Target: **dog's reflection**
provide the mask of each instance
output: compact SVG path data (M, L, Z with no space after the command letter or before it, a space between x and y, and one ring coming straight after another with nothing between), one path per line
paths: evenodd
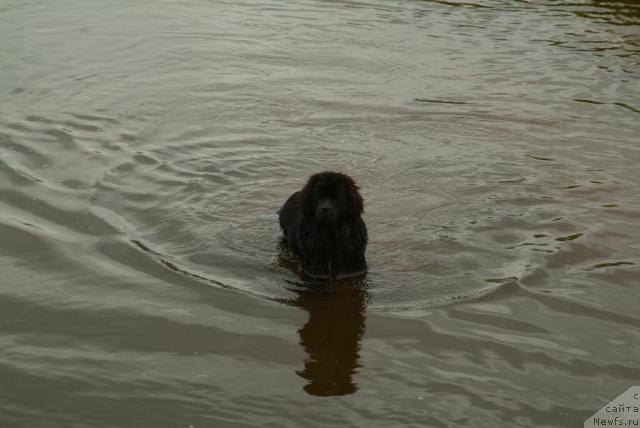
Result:
M303 387L307 393L317 396L336 396L354 393L358 388L353 376L360 366L359 361L360 342L365 330L366 283L364 277L318 282L304 281L303 286L298 285L294 290L298 295L293 303L309 313L309 318L305 325L299 329L300 343L307 354L303 369L295 372L309 382ZM290 258L285 249L281 247L280 265L300 274L296 261Z
M300 342L307 354L303 369L296 373L309 381L304 388L309 394L319 396L330 396L351 394L358 389L353 377L359 367L360 341L365 329L365 317L364 312L365 294L361 287L349 280L340 280L318 290L306 290L298 291L297 304L309 313L309 318L305 325L299 330Z

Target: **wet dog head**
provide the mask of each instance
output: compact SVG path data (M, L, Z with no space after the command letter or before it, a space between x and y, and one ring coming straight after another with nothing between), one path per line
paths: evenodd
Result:
M300 204L303 209L305 216L322 225L330 225L350 219L356 219L363 213L363 200L353 179L345 174L333 172L322 172L311 176L300 194Z

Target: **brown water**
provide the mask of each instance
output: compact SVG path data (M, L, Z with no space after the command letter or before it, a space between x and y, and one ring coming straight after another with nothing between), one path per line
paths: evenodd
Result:
M281 1L3 1L0 10L0 427L222 427L249 426L582 427L583 420L630 386L640 384L640 3L633 1ZM276 211L289 194L299 189L311 173L327 169L345 171L358 181L366 201L370 271L365 280L311 291L301 283L280 253Z

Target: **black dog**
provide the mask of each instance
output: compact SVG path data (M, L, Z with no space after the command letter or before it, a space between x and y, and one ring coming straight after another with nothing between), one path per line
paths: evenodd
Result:
M290 196L279 212L279 222L291 250L300 257L304 273L313 278L323 278L334 279L363 274L366 270L365 251L368 239L366 226L361 217L363 210L363 200L353 179L342 173L322 172L311 176L303 189Z

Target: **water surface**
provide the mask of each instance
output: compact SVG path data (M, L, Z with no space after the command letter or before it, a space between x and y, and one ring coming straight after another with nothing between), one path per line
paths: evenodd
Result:
M640 227L640 139L640 6L634 1L259 1L65 2L4 2L0 7L0 298L0 427L378 426L574 427L631 385L640 385ZM311 289L303 285L280 250L276 210L311 174L334 169L351 174L361 186L370 238L367 278Z

